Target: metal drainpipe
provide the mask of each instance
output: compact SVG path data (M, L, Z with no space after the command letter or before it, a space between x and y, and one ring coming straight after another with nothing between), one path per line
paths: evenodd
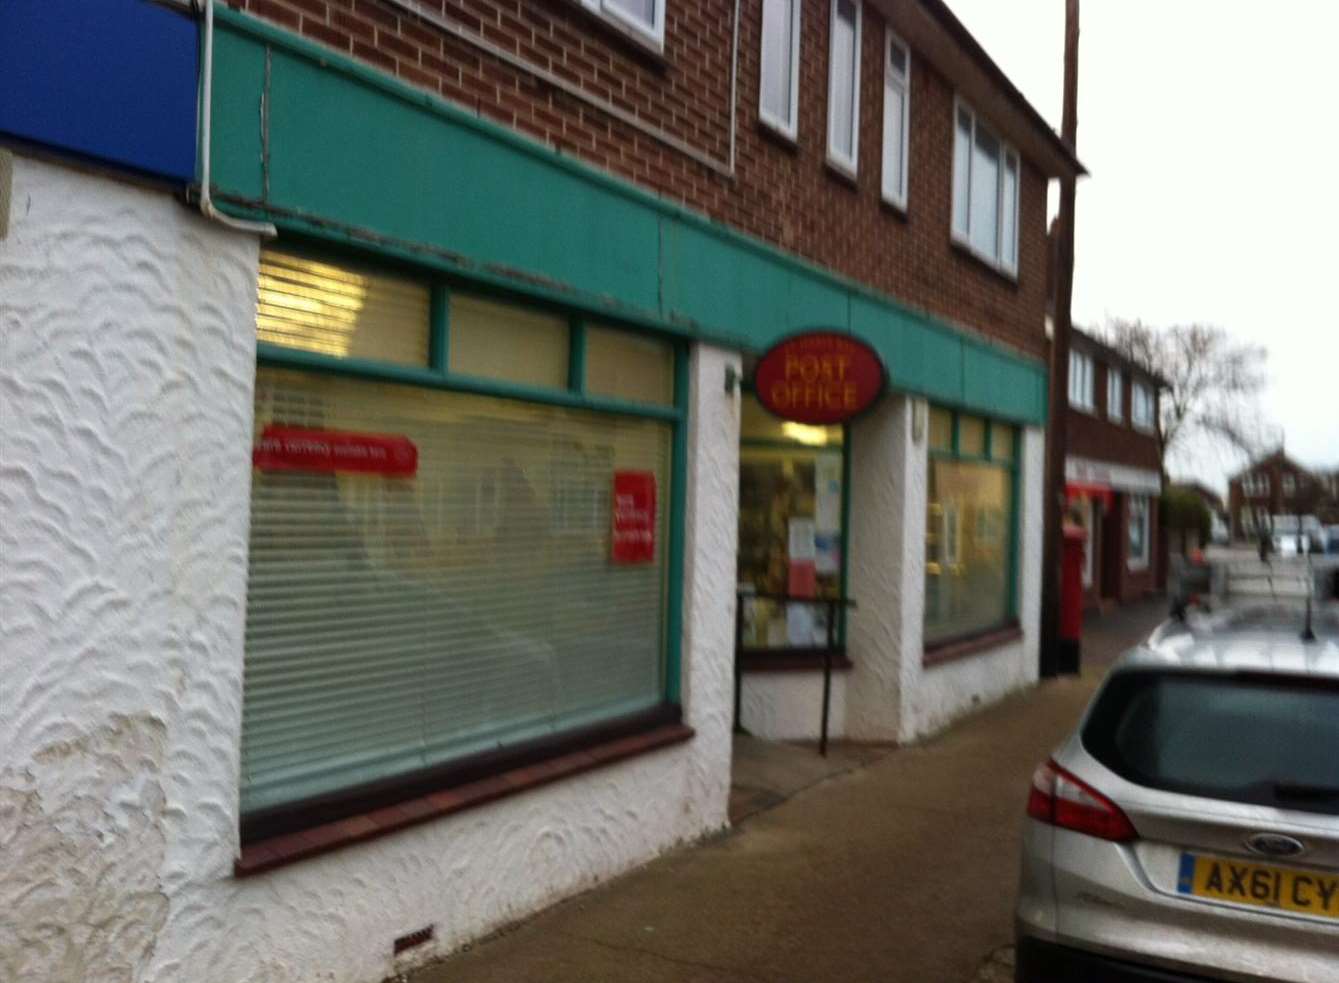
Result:
M234 218L218 211L212 201L210 182L211 162L212 98L212 72L214 29L214 0L203 0L205 29L202 60L200 91L201 113L200 137L201 171L199 210L204 217L233 230L252 233L271 238L277 236L277 229L272 223L251 221Z

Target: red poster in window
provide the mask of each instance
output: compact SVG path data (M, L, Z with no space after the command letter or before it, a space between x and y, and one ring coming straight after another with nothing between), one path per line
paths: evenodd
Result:
M259 443L253 450L253 466L266 470L363 473L399 477L412 477L417 472L418 452L414 443L402 435L345 432L266 425Z
M645 564L653 561L655 542L656 480L653 472L635 471L615 471L613 477L611 561L616 564Z

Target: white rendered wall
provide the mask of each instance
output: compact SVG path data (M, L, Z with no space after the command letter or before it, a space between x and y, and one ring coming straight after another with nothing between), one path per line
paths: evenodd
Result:
M207 223L163 194L46 163L17 159L9 236L0 243L0 637L4 643L0 704L0 978L45 983L298 983L375 983L400 968L391 958L391 939L432 922L438 940L413 952L416 960L444 951L727 823L738 436L738 400L722 391L727 354L703 347L693 352L682 697L695 740L377 840L240 881L230 873L238 848L237 785L253 388L257 242Z
M823 694L823 675L821 671L750 672L744 674L741 704L742 725L751 735L770 740L816 740L820 737ZM832 684L829 708L829 737L834 738L845 737L846 731L846 670L832 673Z

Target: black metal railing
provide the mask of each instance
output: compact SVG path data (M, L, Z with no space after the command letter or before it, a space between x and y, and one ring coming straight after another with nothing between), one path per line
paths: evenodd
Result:
M802 604L826 609L826 645L822 648L823 666L823 688L819 748L820 755L826 756L827 752L830 711L831 682L834 658L845 655L844 646L838 646L836 634L838 610L856 608L856 602L848 598L818 598L776 593L738 592L737 599L735 640L734 691L734 729L736 733L744 733L741 718L742 692L742 665L740 655L743 650L744 618L744 604L749 601L765 600L787 604Z

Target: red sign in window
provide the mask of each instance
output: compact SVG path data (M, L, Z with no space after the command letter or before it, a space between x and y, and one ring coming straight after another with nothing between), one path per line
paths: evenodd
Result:
M264 429L259 444L253 451L253 466L266 470L281 470L377 474L396 477L412 477L417 472L418 452L415 444L405 436L295 428L268 424Z
M615 471L613 478L613 503L611 559L614 564L643 564L653 562L655 543L656 482L653 472L635 471Z

